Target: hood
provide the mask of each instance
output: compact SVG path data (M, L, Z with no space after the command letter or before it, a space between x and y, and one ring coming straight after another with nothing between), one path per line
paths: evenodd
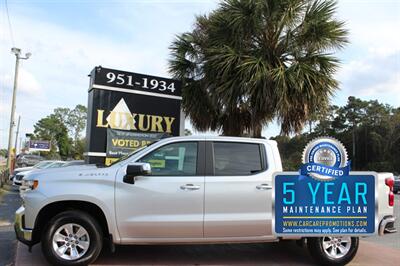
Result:
M21 175L25 176L30 173L36 171L40 170L38 169L33 169L25 171L21 171L15 174L20 175Z
M94 163L89 165L79 165L66 167L62 167L43 169L39 169L32 171L28 172L29 175L24 177L27 179L38 179L49 178L53 179L64 178L69 178L73 179L74 178L83 176L86 173L95 173L99 171L101 169L106 169L97 167Z
M34 167L22 167L14 169L14 174L26 171L32 170Z

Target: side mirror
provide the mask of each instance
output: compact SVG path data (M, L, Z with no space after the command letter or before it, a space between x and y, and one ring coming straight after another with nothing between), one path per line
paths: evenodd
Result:
M127 166L126 173L126 174L123 179L123 182L131 184L134 184L135 182L135 177L138 176L148 175L151 174L151 167L149 163L135 163Z

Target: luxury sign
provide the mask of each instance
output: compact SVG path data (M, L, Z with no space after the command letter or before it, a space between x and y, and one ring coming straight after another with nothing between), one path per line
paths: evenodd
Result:
M97 122L96 127L102 127L106 128L109 127L114 129L127 130L139 131L146 132L159 132L172 133L172 124L176 118L174 117L162 116L146 114L131 113L125 102L123 98L122 98L113 110L109 114L104 120L104 114L105 110L97 109Z
M178 136L183 129L180 106L181 98L181 83L175 80L159 77L111 69L96 67L91 73L89 92L87 137L88 135L87 157L89 163L104 163L108 164L120 157L158 139L165 134Z

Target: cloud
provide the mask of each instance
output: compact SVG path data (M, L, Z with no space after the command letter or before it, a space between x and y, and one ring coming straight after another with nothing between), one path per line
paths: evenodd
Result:
M346 26L350 31L350 40L351 44L367 51L378 51L385 54L392 54L400 50L400 35L396 33L400 26L400 19L399 15L400 7L400 2L397 0L373 1L356 1L338 1L339 6L338 13L339 19L346 21Z
M25 69L21 68L23 69L20 69L19 78L19 82L20 86L19 87L22 92L26 92L29 95L33 95L38 96L42 95L43 91L41 85L35 76L30 72Z
M375 84L370 85L372 86L367 87L363 90L364 94L369 96L371 95L382 94L386 94L393 95L394 99L399 98L400 92L400 71L396 73L394 73L388 80ZM396 106L399 106L398 102Z
M19 71L18 84L17 91L25 94L29 96L38 96L42 94L43 92L42 87L36 77L30 72L22 68L21 67ZM14 84L14 77L9 74L4 75L0 77L1 82L5 87L9 88L13 88Z
M17 101L17 110L23 117L24 128L31 131L35 122L52 112L55 107L67 107L72 108L78 104L87 104L87 92L89 81L88 75L94 66L100 65L107 67L161 76L168 76L167 69L168 47L174 34L188 30L192 25L185 22L192 20L194 12L189 3L182 11L178 8L172 14L170 5L161 3L141 4L145 8L137 10L138 4L122 5L112 5L101 3L94 6L86 6L90 13L63 13L62 9L63 3L48 6L52 11L33 6L29 8L29 4L11 6L13 27L16 43L24 52L32 52L32 57L28 60L24 60L21 69L19 83L19 91ZM6 20L0 19L0 86L4 92L1 101L2 109L8 109L3 102L11 103L11 95L14 73L15 58L10 52L10 45ZM9 119L8 115L1 111L0 118L2 124ZM67 20L55 19L54 14L67 17ZM99 10L106 11L104 16L99 16ZM126 27L117 27L124 22ZM6 134L2 134L2 139L7 138ZM125 8L124 12L115 12L120 10ZM202 7L202 2L196 5ZM74 18L81 18L79 22Z
M343 66L338 75L338 79L341 83L342 92L348 96L353 95L359 97L365 97L369 99L379 99L379 101L388 103L399 107L398 98L400 91L400 50L397 53L384 55L378 52L372 53L365 57L352 60Z
M349 30L349 37L350 43L339 55L343 62L342 67L336 76L340 83L341 90L334 100L336 104L344 104L348 96L353 95L367 100L372 99L376 99L381 102L388 103L394 106L399 106L398 100L398 96L400 92L399 80L400 64L400 35L396 33L400 27L400 17L398 12L400 9L400 1L394 1L374 2L368 1L339 1L339 18L346 21L346 26Z

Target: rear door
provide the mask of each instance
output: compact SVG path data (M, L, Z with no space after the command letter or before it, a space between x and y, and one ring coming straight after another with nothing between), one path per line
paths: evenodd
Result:
M262 143L212 141L214 142L206 142L207 167L205 181L205 208L204 233L205 237L240 237L267 236L271 235L271 225L272 217L271 213L272 171L268 167L268 161L266 149L269 147Z

